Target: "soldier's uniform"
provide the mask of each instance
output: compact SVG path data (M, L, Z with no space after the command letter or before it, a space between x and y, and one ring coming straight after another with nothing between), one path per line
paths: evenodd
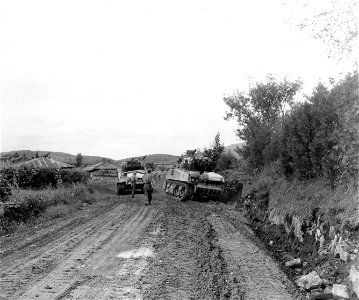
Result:
M136 173L133 173L133 174L130 179L131 184L131 188L132 192L131 195L133 199L134 197L136 186Z
M144 192L146 199L147 197L147 202L144 204L148 205L151 204L152 199L153 187L152 188L153 175L151 174L151 170L149 169L145 175L144 175L142 179L144 183Z

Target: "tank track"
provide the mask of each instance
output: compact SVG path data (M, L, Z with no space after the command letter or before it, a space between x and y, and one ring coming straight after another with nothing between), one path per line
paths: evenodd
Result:
M173 180L166 180L164 183L164 190L168 196L172 198L177 200L184 201L191 199L193 195L194 191L193 186L185 182Z
M121 195L126 193L126 183L124 182L122 183L117 183L117 195Z

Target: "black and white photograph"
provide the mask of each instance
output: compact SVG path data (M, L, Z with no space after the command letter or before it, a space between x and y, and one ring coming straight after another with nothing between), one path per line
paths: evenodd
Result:
M359 133L358 28L359 2L355 0L242 0L196 0L192 1L138 0L0 0L0 300L106 300L110 299L141 300L326 300L359 299Z

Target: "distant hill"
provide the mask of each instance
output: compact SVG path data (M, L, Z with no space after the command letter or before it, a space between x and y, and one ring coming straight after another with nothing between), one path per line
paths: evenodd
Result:
M150 154L149 156L148 154L144 160L145 163L166 164L174 163L178 161L179 156L176 156L168 154ZM121 164L122 162L130 160L133 158L136 159L141 158L144 156L141 156L137 157L132 157L124 159L118 160L117 162Z
M15 155L15 153L18 153L20 157L24 155L29 158L36 157L37 152L40 157L45 155L50 152L49 157L55 160L66 163L70 163L71 164L76 162L76 155L60 152L43 151L21 150L15 150L17 151L3 152L0 153L1 157L10 156L10 157ZM98 156L89 156L83 155L83 159L82 163L84 166L89 165L91 165L105 161L111 162L112 163L116 163L116 161L112 159Z
M236 151L235 151L237 147L240 149L242 149L245 143L243 142L239 143L232 144L230 145L225 147L225 151L229 152L227 151L229 151L233 153L234 154L236 154Z

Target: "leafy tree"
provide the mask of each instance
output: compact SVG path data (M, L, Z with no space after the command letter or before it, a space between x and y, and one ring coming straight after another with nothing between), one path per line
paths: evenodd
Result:
M216 169L219 171L220 171L237 168L239 165L239 161L237 157L231 152L230 151L228 152L224 152L221 154L219 159L217 163Z
M212 144L210 148L205 148L203 152L203 155L210 158L210 159L216 163L219 159L220 155L224 152L225 147L224 146L220 141L220 135L221 134L217 133Z
M205 148L203 151L203 156L208 157L212 162L215 169L221 156L225 149L224 145L222 144L220 140L220 136L219 132L218 132L215 137L213 142L210 148Z
M15 152L14 157L15 158L19 157L19 153L17 152Z
M76 166L79 167L83 164L82 163L83 158L81 153L78 153L76 157Z
M38 158L39 158L39 155L37 151L35 157Z
M238 137L245 141L246 143L241 152L244 158L248 160L249 164L252 168L259 168L263 167L267 160L265 156L266 152L271 154L274 158L278 157L278 149L268 149L268 147L278 147L278 142L271 142L279 138L272 138L279 133L279 128L285 113L293 104L293 97L300 89L302 84L300 80L290 82L286 80L278 82L271 76L267 76L267 83L257 83L247 94L238 91L234 94L223 98L229 109L226 113L225 119L235 118L239 126L237 133Z
M280 157L284 173L288 177L294 176L301 179L317 178L323 176L327 177L333 188L339 179L344 180L351 178L356 178L358 174L358 163L359 143L358 138L359 114L358 91L357 85L358 79L358 73L347 76L344 80L339 83L330 91L321 84L316 87L313 94L306 103L298 105L285 119L283 123L282 138Z
M347 0L345 1L335 0L323 2L304 0L286 0L285 5L291 11L287 14L291 16L289 23L299 27L302 31L307 31L313 38L320 40L326 45L329 57L341 60L344 58L349 58L357 65L358 37L358 20L357 13L359 10L359 2L355 0Z
M332 90L329 96L337 116L337 124L328 130L331 134L331 139L337 141L333 147L333 151L339 162L339 170L340 176L349 177L349 178L358 177L359 170L359 140L358 136L359 128L359 112L358 79L358 73L354 72L353 74L348 74L345 79L338 83Z

